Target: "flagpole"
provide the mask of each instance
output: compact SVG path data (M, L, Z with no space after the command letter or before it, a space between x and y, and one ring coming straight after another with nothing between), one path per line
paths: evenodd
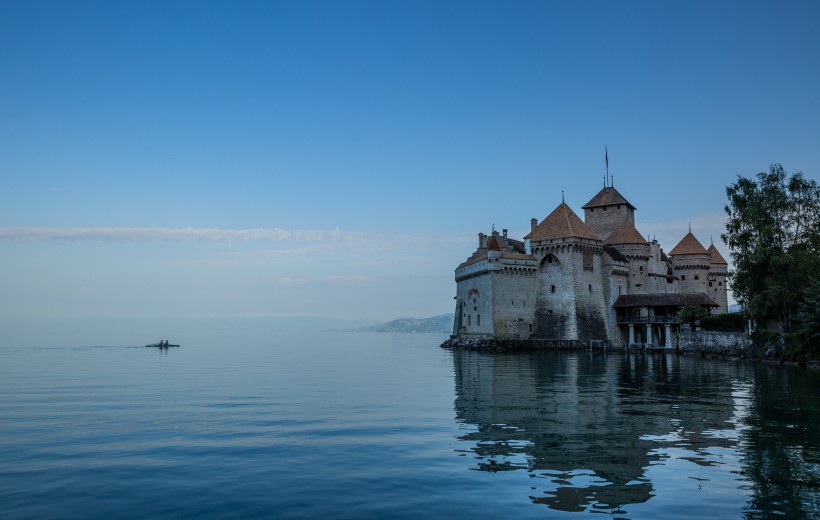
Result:
M606 174L606 178L605 187L608 186L609 181L608 164L608 147L605 146L605 154Z

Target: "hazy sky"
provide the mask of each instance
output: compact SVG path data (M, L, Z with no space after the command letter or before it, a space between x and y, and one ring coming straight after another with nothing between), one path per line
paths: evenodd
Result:
M616 187L636 208L637 229L656 236L668 252L687 231L687 222L704 245L722 232L725 185L768 168L774 161L817 180L820 169L820 2L558 2L334 1L328 2L6 1L0 10L0 323L77 317L307 315L378 320L453 312L453 268L474 251L477 233L505 227L517 239L528 231L530 217L544 218L561 200L561 191L576 212L603 186L605 145Z

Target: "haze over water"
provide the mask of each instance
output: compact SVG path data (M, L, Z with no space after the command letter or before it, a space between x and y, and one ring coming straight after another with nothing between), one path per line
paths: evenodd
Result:
M366 518L450 518L455 517L578 518L601 512L619 518L816 518L820 511L817 491L820 448L817 396L819 373L797 368L662 355L560 353L508 354L449 351L438 348L443 334L390 334L288 330L263 319L213 322L188 329L181 348L162 351L138 345L62 346L58 343L0 347L0 511L2 518L191 518L195 517Z

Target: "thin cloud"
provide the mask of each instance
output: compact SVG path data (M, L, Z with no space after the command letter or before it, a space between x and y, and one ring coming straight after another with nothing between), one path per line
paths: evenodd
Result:
M279 228L250 228L246 229L147 227L8 227L0 229L0 240L33 241L43 241L47 240L70 241L178 241L242 242L255 241L280 242L289 240L302 242L331 241L348 241L360 239L364 234L339 230L287 230Z

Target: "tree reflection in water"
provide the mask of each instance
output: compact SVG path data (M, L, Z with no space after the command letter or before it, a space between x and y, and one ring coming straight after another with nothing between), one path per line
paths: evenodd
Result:
M456 392L455 408L457 420L473 427L460 437L475 464L470 469L487 472L527 471L532 479L531 501L557 510L621 513L626 505L648 503L657 492L658 479L664 479L664 489L676 486L676 479L687 486L729 486L740 500L745 500L744 477L754 482L751 500L744 511L753 517L756 511L772 512L772 502L760 484L773 476L776 467L787 466L801 474L788 473L775 495L795 506L776 509L794 518L816 506L806 494L791 497L797 487L805 491L817 483L816 463L776 442L785 435L758 422L772 410L760 410L760 393L771 394L768 385L791 388L789 381L768 382L768 378L757 375L761 366L682 357L673 354L573 353L550 351L531 353L484 353L472 351L453 351ZM799 431L814 438L794 438L798 446L809 446L815 458L818 452L817 428L809 428L818 409L804 410L801 418ZM725 465L724 482L716 483L703 476L708 468ZM791 399L804 400L815 391L809 384L792 388ZM765 401L781 412L789 408ZM785 373L782 367L768 367L778 373Z

